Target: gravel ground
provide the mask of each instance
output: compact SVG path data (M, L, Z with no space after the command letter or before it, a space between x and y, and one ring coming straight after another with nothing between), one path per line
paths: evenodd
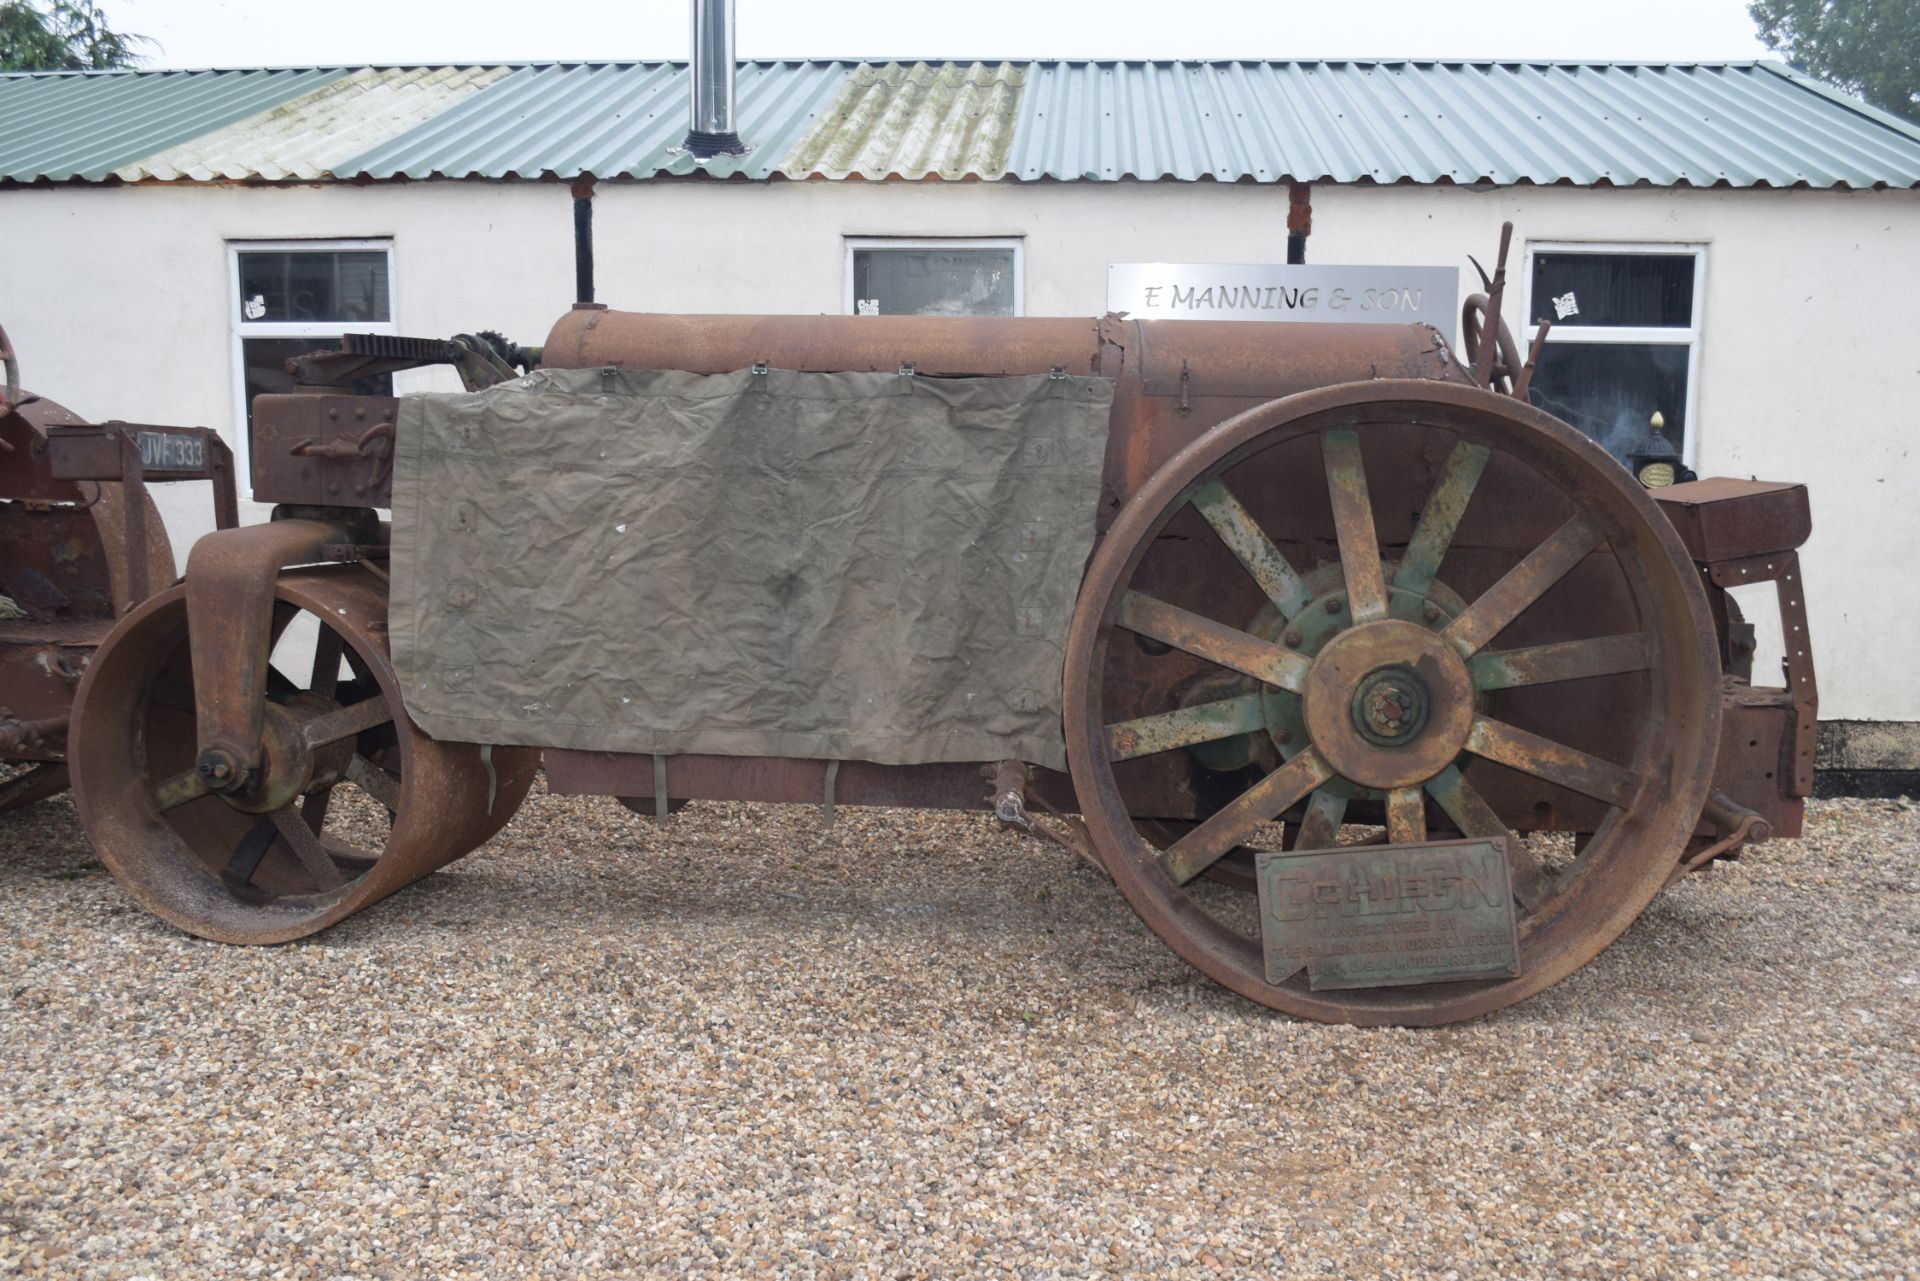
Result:
M448 871L312 941L263 951L193 941L132 908L93 859L64 798L0 823L0 1275L77 1277L966 1276L1896 1276L1920 1274L1916 1020L1920 983L1920 813L1897 801L1816 803L1805 842L1781 842L1671 891L1609 952L1559 988L1490 1020L1423 1033L1298 1025L1200 980L1144 932L1111 886L1058 850L999 832L984 817L847 810L832 830L812 810L695 804L663 832L610 802L535 796L502 838Z

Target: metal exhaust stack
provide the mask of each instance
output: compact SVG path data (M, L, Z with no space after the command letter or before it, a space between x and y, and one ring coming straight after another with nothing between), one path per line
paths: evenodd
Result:
M734 45L734 0L693 0L690 68L691 78L691 124L682 146L699 164L719 155L745 155L749 150L735 130Z

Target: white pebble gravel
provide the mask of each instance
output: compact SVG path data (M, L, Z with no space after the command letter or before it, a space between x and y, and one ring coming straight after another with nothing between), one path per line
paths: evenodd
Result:
M1112 886L1059 850L997 830L985 816L844 809L831 830L813 809L696 803L663 830L610 802L535 795L503 836L464 861L314 940L260 951L194 941L134 908L95 861L64 798L0 820L0 1275L61 1278L976 1277L1890 1277L1920 1274L1920 862L1920 813L1893 800L1815 803L1803 842L1778 842L1668 892L1616 946L1557 989L1489 1020L1428 1032L1320 1027L1269 1014L1200 979L1144 931Z

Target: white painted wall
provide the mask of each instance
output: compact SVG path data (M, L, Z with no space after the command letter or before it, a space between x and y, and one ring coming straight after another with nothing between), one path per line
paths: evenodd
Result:
M1920 192L1749 192L1391 187L1316 189L1311 262L1460 264L1492 253L1503 218L1526 240L1684 242L1707 244L1701 383L1695 431L1700 472L1807 481L1813 492L1816 532L1804 555L1826 719L1920 720L1920 689L1882 679L1909 666L1909 638L1920 631L1920 593L1905 588L1910 550L1920 546L1919 466L1907 454L1920 423L1920 356L1910 309L1920 292ZM535 343L572 299L569 195L561 184L415 184L360 187L56 189L0 191L0 316L21 353L29 383L90 417L234 426L226 242L235 238L392 237L399 332L434 337L486 327ZM677 183L602 185L596 203L598 297L618 308L689 312L838 313L843 307L845 236L1018 236L1025 242L1026 314L1091 315L1104 310L1109 261L1284 261L1286 192L1272 187L1154 184ZM201 492L180 486L163 499L179 550L209 524ZM402 389L452 386L450 374L408 375Z

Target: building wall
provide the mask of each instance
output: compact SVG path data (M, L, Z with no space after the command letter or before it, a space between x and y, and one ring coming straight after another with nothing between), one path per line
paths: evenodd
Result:
M1909 638L1920 629L1920 593L1903 590L1906 549L1920 544L1920 509L1906 492L1920 471L1908 456L1920 399L1910 308L1920 285L1920 192L1754 192L1386 187L1316 189L1310 262L1460 264L1492 255L1501 219L1513 219L1522 239L1705 243L1703 348L1695 435L1700 472L1807 481L1813 493L1816 532L1804 555L1826 718L1920 722L1920 689L1882 674L1906 669ZM0 315L20 351L29 383L90 417L207 424L231 433L235 415L225 244L234 238L393 237L396 322L402 333L437 336L490 327L534 343L572 299L571 219L561 184L416 184L287 188L76 188L0 191ZM1285 189L1205 184L668 183L602 185L596 204L598 297L619 308L689 312L836 313L844 309L846 235L1023 237L1026 314L1094 315L1106 307L1106 264L1115 261L1284 261ZM179 488L163 497L178 549L209 524L202 494ZM448 374L405 376L402 389L452 385Z

